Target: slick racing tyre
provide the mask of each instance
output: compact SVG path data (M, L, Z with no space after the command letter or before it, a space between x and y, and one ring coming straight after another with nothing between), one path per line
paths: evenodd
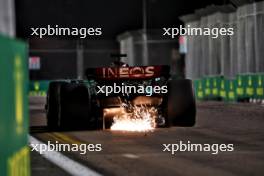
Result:
M83 129L91 126L89 119L91 116L91 106L92 106L90 94L89 89L82 83L74 82L70 82L56 81L50 83L48 92L47 97L47 103L46 107L47 111L47 124L49 129L54 131L55 130Z
M50 130L58 130L60 123L60 118L59 120L60 114L60 110L61 102L60 98L61 92L61 88L65 83L66 82L57 81L55 82L51 82L49 85L49 89L48 89L46 106L47 116L47 125Z
M60 124L61 128L66 129L87 129L90 125L91 127L90 121L89 121L92 115L91 114L91 99L89 90L84 83L73 82L65 84L61 88L61 105Z
M169 80L168 84L167 111L167 118L168 122L167 124L175 126L194 126L195 122L196 112L196 107L195 98L192 86L192 81L190 80L185 79L181 80Z

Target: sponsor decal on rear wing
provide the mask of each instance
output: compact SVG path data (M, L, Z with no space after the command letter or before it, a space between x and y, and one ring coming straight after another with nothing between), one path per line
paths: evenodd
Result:
M164 77L168 77L170 72L170 67L167 65L160 65L158 66L145 66L125 67L106 67L94 68L90 68L86 69L86 74L87 78L104 79L146 79L164 76Z

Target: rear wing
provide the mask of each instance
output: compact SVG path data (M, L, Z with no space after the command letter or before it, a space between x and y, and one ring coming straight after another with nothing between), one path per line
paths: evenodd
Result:
M106 80L125 79L149 79L159 77L169 77L170 73L170 66L166 65L161 65L157 66L145 66L125 67L109 67L91 68L87 68L86 71L86 75L88 79L102 79Z

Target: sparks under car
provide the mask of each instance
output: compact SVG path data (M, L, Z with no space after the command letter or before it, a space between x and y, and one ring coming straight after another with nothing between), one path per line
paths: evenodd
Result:
M191 80L185 79L173 79L170 74L170 67L166 65L152 66L142 66L130 67L120 62L109 67L91 68L86 68L86 80L58 80L50 82L47 97L47 102L46 106L48 127L52 130L67 129L119 129L123 130L130 129L138 129L151 128L175 126L193 126L195 123L196 107L193 89Z

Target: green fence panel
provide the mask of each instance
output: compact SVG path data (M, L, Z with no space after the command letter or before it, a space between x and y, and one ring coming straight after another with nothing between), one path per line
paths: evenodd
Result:
M235 90L236 90L237 85L237 81L235 80L229 80L229 84L228 97L229 101L237 101L237 95Z
M233 102L237 100L236 89L236 85L237 87L236 82L238 81L231 79L226 79L225 82L225 86L226 96L224 100L227 101Z
M221 82L224 78L224 77L220 75L218 76L208 76L204 78L203 77L204 93L205 99L210 100L219 100L221 98L220 94L221 86Z
M204 88L203 81L202 79L198 79L194 81L194 86L196 99L201 100L205 99L204 98L204 90L203 86Z
M242 75L237 75L236 82L237 88L236 86L236 91L237 99L243 99L248 98L246 94L247 80L247 75L244 75L240 74Z
M222 80L224 80L224 77L222 76L213 76L212 78L211 76L212 91L212 98L217 100L220 99L221 95L220 94Z
M220 94L221 99L225 101L235 101L237 100L236 91L236 80L225 79L221 79Z
M208 76L201 79L198 79L194 81L194 85L195 89L196 97L199 100L217 100L221 99L225 101L232 101L243 100L251 98L258 99L264 99L264 73L260 74L243 74L237 75L236 79L226 79L222 76Z
M220 84L220 96L222 100L227 101L228 99L228 88L229 84L228 86L228 81L224 79L221 79Z
M210 77L204 77L202 80L204 91L204 99L208 100L212 98L212 85Z
M257 77L253 74L249 74L245 75L246 82L245 87L246 85L245 90L246 92L245 93L247 98L254 98L256 94L256 85L257 81L256 80Z
M15 175L26 176L30 175L29 158L29 151L27 138L28 132L28 109L27 90L28 86L27 51L27 47L24 42L17 41L1 36L0 37L0 79L1 83L0 88L0 176L11 175Z
M255 97L258 99L264 99L264 74L256 74L255 76L256 84L255 82L256 92L255 90L256 94Z

